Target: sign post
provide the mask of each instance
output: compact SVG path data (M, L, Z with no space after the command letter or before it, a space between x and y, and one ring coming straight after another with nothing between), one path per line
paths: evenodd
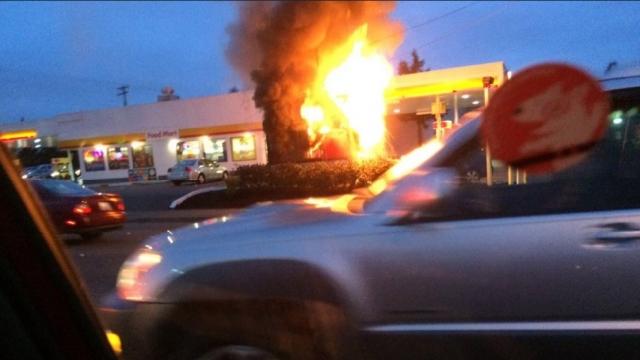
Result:
M436 137L438 140L442 140L444 136L444 130L442 124L442 114L446 113L446 105L441 101L439 96L436 96L436 100L432 103L431 110L432 114L434 114L436 121Z
M486 181L488 186L493 186L493 175L492 160L490 146L487 141L485 144L485 153L486 175ZM488 106L489 100L489 90L494 81L493 77L483 77L484 101L485 108L489 107Z

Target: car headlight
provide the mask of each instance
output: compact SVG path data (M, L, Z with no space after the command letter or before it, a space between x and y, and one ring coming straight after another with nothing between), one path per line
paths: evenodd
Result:
M154 267L162 262L162 256L158 253L148 249L144 248L137 251L125 261L119 272L116 285L118 296L124 299L134 301L139 301L144 299L146 283L145 278L146 273Z

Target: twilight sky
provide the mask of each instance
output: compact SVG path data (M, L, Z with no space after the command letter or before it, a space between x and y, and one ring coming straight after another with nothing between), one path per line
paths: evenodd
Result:
M224 28L237 17L235 4L228 2L0 2L0 123L19 121L21 117L30 120L60 113L121 106L122 100L116 96L116 86L130 84L129 105L154 102L162 86L171 85L182 99L224 93L230 88L242 85L226 61L224 51L228 38ZM407 57L415 47L429 68L435 69L501 60L513 71L543 61L563 61L580 65L599 77L610 60L625 64L640 64L640 2L398 2L394 17L406 25L405 40L392 60L394 64Z

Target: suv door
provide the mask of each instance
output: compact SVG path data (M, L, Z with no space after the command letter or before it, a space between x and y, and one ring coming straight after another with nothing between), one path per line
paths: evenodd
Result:
M417 222L399 226L393 236L372 234L367 242L366 257L353 260L371 292L372 318L365 319L367 346L373 350L372 357L387 358L398 353L411 357L438 355L447 358L497 356L509 358L586 355L604 357L637 357L640 353L631 345L640 331L640 322L635 320L640 312L640 277L636 271L640 266L640 192L636 178L618 176L625 164L620 155L624 130L613 128L608 137L583 164L558 174L535 178L530 176L524 185L499 184L490 187L478 182L476 176L469 178L469 173L486 174L477 139L441 165L458 169L461 185L455 195L423 211Z

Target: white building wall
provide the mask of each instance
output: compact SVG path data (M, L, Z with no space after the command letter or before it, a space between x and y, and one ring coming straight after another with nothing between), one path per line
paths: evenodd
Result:
M80 164L81 162L82 179L91 181L100 180L126 179L128 178L128 170L126 169L111 170L97 171L93 171L87 172L83 162L81 159Z
M176 161L175 145L170 147L171 139L159 139L157 140L151 140L147 143L152 146L153 152L154 161L154 165L159 176L163 176L167 175L169 168L175 165Z
M103 171L87 171L83 159L84 150L90 149L95 144L89 139L132 134L146 134L160 131L173 133L177 136L163 136L158 139L146 138L146 142L152 146L154 166L158 176L166 176L168 169L176 164L175 142L180 129L211 128L252 124L262 124L262 112L254 106L251 91L222 95L170 101L99 110L62 114L49 118L28 122L2 125L2 131L13 131L23 129L36 129L39 137L48 136L55 137L58 142L72 140L88 141L79 147L80 163L83 178L87 181L123 179L128 178L128 170L111 170L107 168ZM233 161L231 149L231 136L242 136L245 132L215 134L211 137L226 139L228 161L222 164L231 170L243 165L258 163L266 163L266 147L265 136L262 131L249 131L255 136L257 160L253 161ZM103 145L128 146L131 168L133 154L129 143Z
M6 131L32 127L36 128L39 134L55 134L59 140L78 139L140 132L144 133L159 130L229 125L247 123L262 122L262 112L253 105L252 92L248 91L215 96L170 101L116 108L63 114L33 122L17 124L14 129L7 128Z

